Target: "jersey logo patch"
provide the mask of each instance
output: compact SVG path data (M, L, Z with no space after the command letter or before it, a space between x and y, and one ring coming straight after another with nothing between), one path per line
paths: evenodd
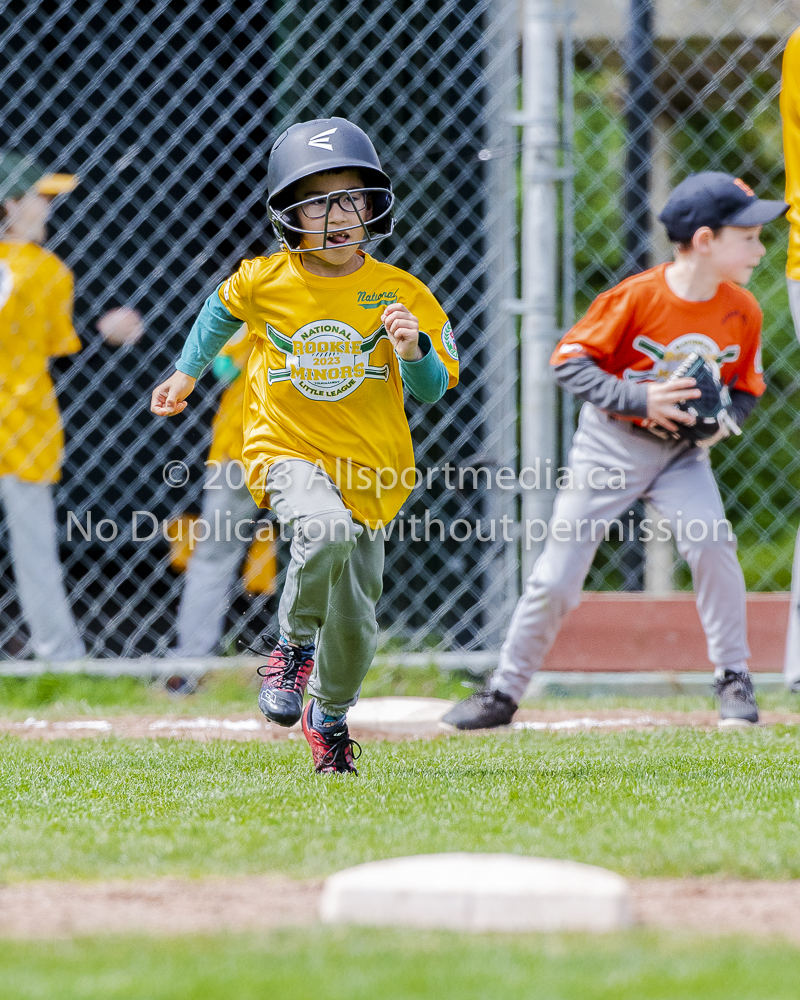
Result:
M290 337L286 337L267 324L266 330L267 336L276 349L286 355L286 366L282 368L268 368L268 384L290 381L306 398L321 401L336 401L349 395L361 385L365 378L389 381L389 365L374 366L369 364L369 354L388 336L383 326L366 338L354 328L339 321L325 319L304 325Z
M357 304L364 309L374 309L387 306L398 301L398 290L382 292L372 292L358 291L357 296Z
M734 362L740 357L740 345L731 345L722 350L712 338L699 333L688 333L677 338L666 346L643 336L634 338L632 346L654 362L651 368L646 370L626 369L622 376L626 379L636 381L665 381L691 353L695 352L718 369L724 364Z
M320 149L325 149L329 151L333 151L333 148L331 144L330 137L336 132L338 127L335 127L324 131L314 136L309 140L307 146Z
M442 345L449 356L458 361L458 352L450 321L446 320L441 332Z

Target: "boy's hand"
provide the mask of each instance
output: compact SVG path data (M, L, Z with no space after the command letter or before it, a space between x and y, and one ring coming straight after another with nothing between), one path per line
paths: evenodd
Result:
M419 323L416 317L403 305L399 303L393 303L386 308L381 318L396 354L402 359L408 361L415 361L421 359L423 355L419 345Z
M195 387L196 379L176 370L168 379L153 390L150 411L160 416L173 416L182 412L187 406L185 400Z
M698 398L701 394L700 390L695 388L696 382L694 378L682 378L669 381L648 383L647 388L647 418L670 432L678 432L677 424L692 425L697 421L694 416L679 409L675 404L687 399Z

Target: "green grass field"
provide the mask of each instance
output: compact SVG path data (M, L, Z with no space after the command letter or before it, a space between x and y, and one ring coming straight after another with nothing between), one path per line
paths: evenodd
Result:
M238 671L221 671L206 675L196 693L187 697L177 697L166 692L162 687L131 677L104 678L86 675L50 674L25 678L0 677L0 711L4 717L18 719L34 714L49 718L83 715L157 714L172 713L195 715L225 712L258 712L256 700L260 680L251 669ZM444 675L433 665L429 668L406 670L399 668L371 669L362 690L362 696L405 695L448 698L461 698L470 692L476 682L465 680L466 675Z
M312 931L158 940L138 938L83 939L71 942L4 944L0 950L0 986L8 1000L265 1000L529 1000L796 1000L800 951L783 943L749 941L732 938L715 940L639 932L595 938L578 936L512 937L331 929Z
M227 713L258 713L256 702L259 679L249 670L216 672L206 675L196 693L187 697L177 697L167 693L163 688L131 677L105 678L82 675L45 675L27 678L0 677L0 712L4 718L19 720L32 716L50 719L83 716L109 717L130 714L175 714L192 716ZM369 672L362 689L362 698L394 695L462 699L482 685L481 681L465 673L443 673L433 665L425 668L377 667ZM546 697L523 703L526 707L547 708L567 708L586 715L603 708L625 707L634 710L690 711L714 708L709 670L707 695L683 695L671 697ZM759 705L766 710L800 711L800 698L782 691L759 692Z
M0 738L0 871L4 880L174 875L193 876L271 872L314 878L369 859L443 850L504 851L573 859L609 867L630 876L723 875L768 878L800 878L800 748L794 726L739 734L680 730L565 735L537 732L367 745L357 778L322 779L311 771L309 751L302 739L274 744L95 739L45 742Z
M733 733L664 729L653 732L513 733L365 745L358 778L321 778L311 772L309 751L302 739L271 744L99 738L45 742L0 736L0 881L274 873L309 879L373 858L442 850L501 851L572 859L602 865L631 877L709 875L778 879L800 878L800 742L796 726ZM605 937L487 936L314 928L266 934L229 934L161 940L127 936L47 942L0 942L0 995L16 998L373 997L387 998L636 998L795 997L800 979L800 950L783 942L637 931ZM200 693L180 701L138 682L61 678L1 682L4 714L46 716L175 711L192 715L254 710L253 692L247 676L212 677ZM365 694L407 693L449 697L467 695L463 677L442 678L434 671L376 673ZM614 701L633 709L710 707L710 698ZM611 702L568 699L554 704L585 714ZM772 707L797 708L797 698L775 694Z

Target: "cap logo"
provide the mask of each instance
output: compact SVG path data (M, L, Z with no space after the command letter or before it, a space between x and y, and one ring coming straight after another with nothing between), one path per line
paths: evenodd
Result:
M307 145L314 148L325 149L329 151L333 151L333 147L330 143L330 137L337 131L337 127L335 127L324 131L314 136L309 140Z
M734 184L750 197L755 197L755 192L744 181L739 178L734 178Z

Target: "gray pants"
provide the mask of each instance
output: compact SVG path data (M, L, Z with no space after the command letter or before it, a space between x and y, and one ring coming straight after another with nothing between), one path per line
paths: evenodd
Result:
M35 656L42 659L63 661L85 657L85 648L67 601L58 554L56 519L51 487L47 484L25 482L11 475L0 477L0 495L5 511L18 596L23 615L31 633L31 643Z
M384 538L378 531L372 539L366 527L354 521L333 481L311 463L289 459L271 466L266 483L272 509L282 523L294 525L290 562L279 606L279 622L284 637L299 644L317 641L316 664L307 688L326 715L341 715L355 703L377 647L376 604L381 594L384 557Z
M585 403L569 457L573 478L572 488L559 490L544 547L517 605L491 686L520 701L533 673L541 667L566 614L580 603L582 587L596 550L606 531L605 521L619 517L628 532L628 512L638 497L645 497L671 528L679 550L690 566L696 594L698 612L706 634L709 660L718 667L743 667L747 658L745 584L736 555L736 541L724 517L723 507L707 453L679 442L667 443L627 423L619 422ZM624 476L615 478L604 470L621 469ZM612 527L610 537L618 536L619 528Z
M791 608L787 635L784 669L784 677L787 687L800 683L800 531L796 539L792 576ZM796 335L800 341L800 281L787 279L789 299Z
M259 510L245 484L236 490L228 482L239 482L233 475L241 475L237 463L226 465L214 477L214 484L203 492L202 518L210 527L209 535L197 541L187 567L184 587L177 620L178 644L172 655L183 657L208 656L216 651L222 633L225 615L230 603L229 594L245 549L252 537L255 519L259 516Z

